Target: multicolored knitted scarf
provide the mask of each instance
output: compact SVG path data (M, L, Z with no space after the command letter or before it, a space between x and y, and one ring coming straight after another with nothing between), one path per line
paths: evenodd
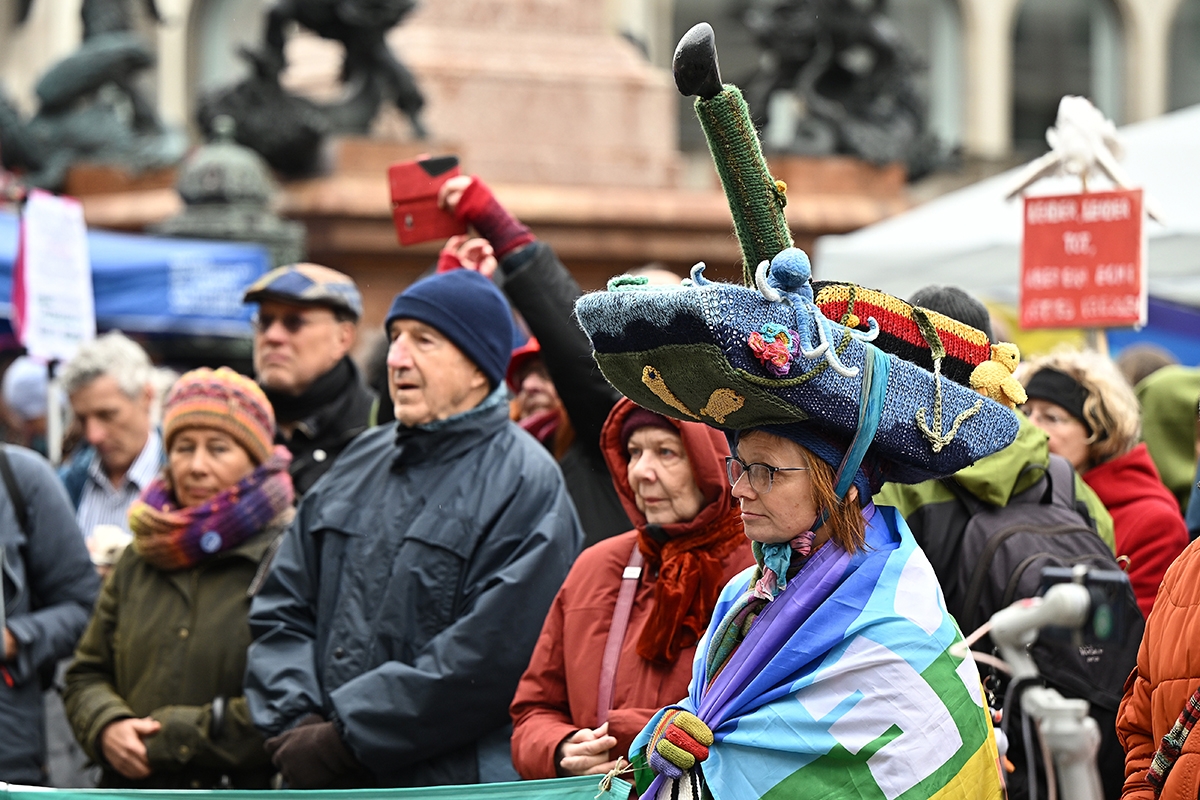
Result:
M706 662L706 682L711 684L749 631L750 627L766 605L785 589L788 581L810 557L815 536L814 531L806 531L788 542L764 545L754 541L752 548L757 567L751 580L751 590L740 597L735 606L719 623L713 635Z
M1160 795L1167 776L1177 760L1192 729L1200 718L1200 688L1189 699L1175 724L1169 732L1163 736L1159 747L1154 756L1145 780L1153 787L1155 798Z
M190 568L245 541L291 505L295 494L288 470L292 455L283 447L276 447L270 458L236 484L198 506L179 507L168 482L161 476L155 479L131 507L129 513L130 530L134 535L133 548L152 566L165 571L173 571Z

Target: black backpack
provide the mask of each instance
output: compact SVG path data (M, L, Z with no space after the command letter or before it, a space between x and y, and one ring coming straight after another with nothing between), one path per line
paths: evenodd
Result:
M1120 570L1111 549L1094 531L1084 504L1075 497L1075 472L1067 460L1052 454L1045 475L1033 486L1010 499L1004 508L983 503L949 478L944 483L971 513L961 543L957 574L965 596L959 621L964 634L975 630L999 610L1020 599L1038 595L1043 567L1071 567L1081 563L1105 570ZM1091 704L1090 714L1099 723L1102 739L1098 760L1106 797L1119 797L1124 777L1124 752L1116 736L1115 719L1126 679L1134 668L1145 624L1131 587L1126 582L1121 611L1130 624L1122 641L1096 644L1042 632L1030 651L1045 683L1067 697L1082 698ZM1022 727L1017 707L1005 710L1005 730L1008 736L1010 758L1018 768L1010 777L1009 798L1028 797ZM991 651L991 639L983 638L974 648ZM1035 752L1032 758L1040 763L1040 755Z

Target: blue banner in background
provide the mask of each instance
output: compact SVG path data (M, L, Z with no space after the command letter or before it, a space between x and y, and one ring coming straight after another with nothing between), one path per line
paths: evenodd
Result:
M1152 296L1149 301L1147 326L1138 332L1131 329L1113 329L1108 332L1109 348L1115 357L1126 347L1136 344L1151 344L1160 346L1171 352L1181 364L1189 366L1200 366L1200 308L1171 302Z
M97 325L101 330L117 328L128 332L167 333L247 338L252 333L250 323L252 308L241 303L243 289L271 267L268 251L261 245L146 236L89 230L88 245L92 267ZM18 237L18 216L0 212L0 316L11 317L12 276Z

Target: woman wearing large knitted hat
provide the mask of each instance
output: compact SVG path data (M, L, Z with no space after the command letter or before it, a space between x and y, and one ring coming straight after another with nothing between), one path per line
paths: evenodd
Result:
M711 28L697 26L676 51L675 80L685 94L700 94L696 106L726 191L745 259L746 286L707 281L699 264L685 287L652 287L633 277L610 280L608 291L584 295L575 308L604 375L627 397L651 411L724 429L735 447L726 471L758 563L726 586L697 650L688 697L656 714L630 750L643 798L712 797L718 800L770 797L1000 798L1002 792L996 745L977 669L942 599L935 574L896 509L873 506L870 498L883 480L916 482L953 473L1012 442L1019 426L1013 411L960 383L996 354L981 332L860 286L813 284L807 255L793 248L782 211L785 187L770 179L741 94L718 80Z
M869 796L993 798L1000 794L996 747L976 668L941 597L935 573L898 512L869 502L884 480L916 482L953 473L1012 442L1019 426L1012 411L956 383L862 340L875 337L831 321L812 303L806 256L790 248L763 267L760 289L706 281L697 267L692 286L662 289L616 279L607 292L584 295L576 310L606 377L632 401L660 413L725 429L735 446L726 471L758 564L726 585L696 654L688 698L656 715L631 749L640 788L659 798L675 797L674 780L685 797L709 792L717 800L820 793L831 800ZM928 332L937 371L945 359L943 342L966 331L932 311L908 310Z
M293 487L287 470L289 453L273 445L275 419L270 405L256 383L226 368L194 370L182 376L166 396L162 434L169 459L163 475L150 484L130 510L130 528L135 537L110 576L67 675L66 709L77 739L103 770L101 786L152 789L269 788L272 771L261 736L252 725L241 690L250 636L248 621L249 602L269 563L272 546L293 516Z
M1048 434L1050 451L1067 458L1112 514L1117 555L1129 560L1126 569L1143 614L1148 617L1167 569L1190 542L1178 501L1164 485L1145 443L1140 443L1141 421L1137 397L1109 358L1093 352L1063 352L1037 359L1023 373L1028 402L1023 406L1031 421Z

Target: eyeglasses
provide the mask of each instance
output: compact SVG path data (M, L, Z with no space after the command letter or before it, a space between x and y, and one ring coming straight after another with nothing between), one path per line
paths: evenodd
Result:
M803 471L810 471L807 467L797 468L778 467L758 462L747 464L736 457L725 457L727 477L731 486L735 486L743 475L747 475L751 488L759 494L765 494L771 491L774 477L776 472Z
M290 313L281 315L257 313L252 318L251 322L257 332L263 335L269 331L276 321L280 322L289 334L296 334L304 327L314 321L299 313Z

